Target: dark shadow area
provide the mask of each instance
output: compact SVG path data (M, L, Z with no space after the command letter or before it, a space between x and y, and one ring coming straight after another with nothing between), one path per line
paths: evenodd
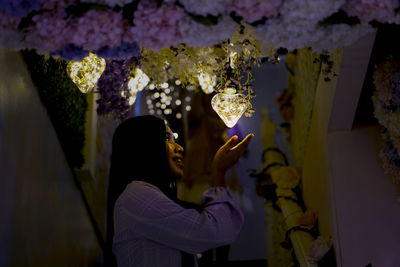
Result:
M391 56L395 58L400 58L400 53L398 48L400 47L400 39L394 37L400 35L400 26L393 24L385 24L379 26L377 32L368 67L359 100L353 124L353 128L357 128L361 125L378 123L373 113L374 110L371 98L375 89L373 81L373 75L377 65Z

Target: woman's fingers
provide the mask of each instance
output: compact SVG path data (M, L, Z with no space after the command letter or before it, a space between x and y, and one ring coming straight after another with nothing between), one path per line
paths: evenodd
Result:
M224 151L228 151L232 149L235 145L237 140L238 140L238 137L235 135L231 137L220 149Z
M254 134L252 133L250 134L249 134L238 144L232 148L230 149L233 150L234 150L240 153L241 154L245 152L251 140L254 136Z

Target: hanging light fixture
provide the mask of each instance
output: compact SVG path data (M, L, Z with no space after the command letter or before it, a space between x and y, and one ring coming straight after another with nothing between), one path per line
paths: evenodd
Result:
M201 72L197 77L198 77L199 83L204 93L209 94L213 92L214 90L214 86L216 85L216 81L215 76L212 76L206 73Z
M106 64L105 60L97 56L93 53L89 53L89 56L85 57L82 61L70 61L67 65L67 72L73 82L78 86L79 90L83 92L83 93L87 93L92 90L95 86L102 73L104 72Z
M241 94L235 92L237 91L233 88L225 88L224 92L216 94L212 99L211 102L212 107L228 127L231 128L234 126L246 110L248 104L248 100Z
M129 98L129 105L133 105L136 99L137 93L142 90L146 87L150 80L148 76L140 69L136 68L134 72L134 76L129 79L128 83L128 87L131 92L131 96Z
M131 77L128 83L128 87L131 91L132 93L136 93L143 90L146 87L150 80L149 78L141 69L137 68L136 68L134 72L134 77Z

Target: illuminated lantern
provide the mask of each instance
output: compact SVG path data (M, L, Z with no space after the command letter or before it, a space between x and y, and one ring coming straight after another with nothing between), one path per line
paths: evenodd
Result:
M149 78L141 69L137 68L136 68L134 73L134 77L131 77L128 83L128 88L133 92L131 93L136 93L143 90L146 87L150 80Z
M146 87L150 80L148 76L140 69L136 68L134 72L134 77L131 77L128 82L128 87L131 92L131 96L129 98L129 105L133 105L136 99L137 93L142 90Z
M94 88L98 80L105 69L106 64L105 60L97 56L93 53L89 53L89 56L85 57L82 61L70 61L67 65L67 72L73 82L78 86L79 90L83 92L83 93L87 93Z
M248 105L248 101L242 94L236 93L236 90L232 88L227 88L224 92L216 94L212 99L211 102L212 107L220 117L226 125L231 129L237 122L246 110Z

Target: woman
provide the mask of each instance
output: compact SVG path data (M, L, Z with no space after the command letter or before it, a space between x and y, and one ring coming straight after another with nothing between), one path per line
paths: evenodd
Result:
M243 214L225 187L225 172L235 164L246 149L253 135L248 135L242 142L235 146L236 136L232 137L226 144L219 149L214 158L212 171L213 187L203 194L203 209L199 211L180 204L176 197L176 180L183 177L183 148L175 142L172 132L162 119L152 116L141 116L129 119L120 124L113 135L108 206L108 241L113 235L113 251L116 257L118 266L169 266L197 266L197 261L194 255L208 249L231 243L236 237L239 232L243 222Z

